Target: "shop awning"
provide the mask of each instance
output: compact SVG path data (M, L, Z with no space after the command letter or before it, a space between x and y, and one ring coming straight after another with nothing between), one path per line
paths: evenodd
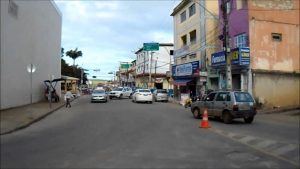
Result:
M174 85L183 86L184 86L189 82L193 80L194 79L174 79Z

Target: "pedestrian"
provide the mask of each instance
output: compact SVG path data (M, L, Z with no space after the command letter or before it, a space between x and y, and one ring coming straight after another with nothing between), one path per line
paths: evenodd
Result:
M69 108L71 107L70 101L72 100L70 99L74 97L70 90L68 90L65 95L64 98L65 96L66 103L66 107L70 107Z

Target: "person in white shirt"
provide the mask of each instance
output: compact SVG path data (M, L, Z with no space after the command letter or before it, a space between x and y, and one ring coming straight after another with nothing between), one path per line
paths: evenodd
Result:
M72 97L73 99L73 94L69 91L71 90L68 90L65 95L66 104L67 105L65 106L70 108L71 106L70 101Z

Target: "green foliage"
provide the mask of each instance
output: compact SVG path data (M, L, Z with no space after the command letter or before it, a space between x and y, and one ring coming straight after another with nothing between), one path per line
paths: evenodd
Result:
M77 47L75 50L71 50L66 52L66 55L73 59L73 66L75 66L75 61L77 58L82 56L82 51L78 51Z

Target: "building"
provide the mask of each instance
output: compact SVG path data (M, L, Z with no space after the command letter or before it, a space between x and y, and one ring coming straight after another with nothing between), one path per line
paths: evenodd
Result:
M135 52L136 56L136 87L154 88L161 89L169 89L173 88L173 86L167 77L167 72L170 72L171 68L172 58L173 44L169 43L159 43L158 46L159 46L157 51L147 51L142 48Z
M133 79L129 79L129 73L130 75L129 71L131 70L132 64L131 62L120 62L119 73L119 82L120 86L126 86L133 87L131 86L132 82ZM129 81L130 80L132 81Z
M61 74L61 55L60 57L61 43L62 15L53 1L48 0L44 1L25 1L9 0L9 1L0 1L1 7L1 72L1 110L13 107L29 104L33 102L37 102L44 99L44 92L46 88L43 81L52 78L60 78ZM60 95L60 84L58 84L56 90Z
M248 91L253 94L259 104L266 108L282 106L292 106L299 105L300 81L299 56L299 0L290 0L268 1L233 0L229 0L227 6L231 9L227 12L230 20L228 21L229 30L231 54L232 74L232 85L233 89ZM226 85L225 77L225 61L224 53L220 45L219 52L212 54L211 65L218 73L219 89L224 89ZM223 22L222 9L220 9L221 24ZM223 1L219 0L219 5Z
M217 47L219 31L218 26L218 5L217 1L194 0L196 1L188 0L184 0L175 7L171 16L173 16L174 28L174 59L175 63L172 69L172 77L174 80L174 94L175 98L181 98L181 95L199 95L203 91L207 89L209 84L217 86L216 82L213 78L212 81L208 75L208 71L210 71L207 66L211 54L217 51Z

